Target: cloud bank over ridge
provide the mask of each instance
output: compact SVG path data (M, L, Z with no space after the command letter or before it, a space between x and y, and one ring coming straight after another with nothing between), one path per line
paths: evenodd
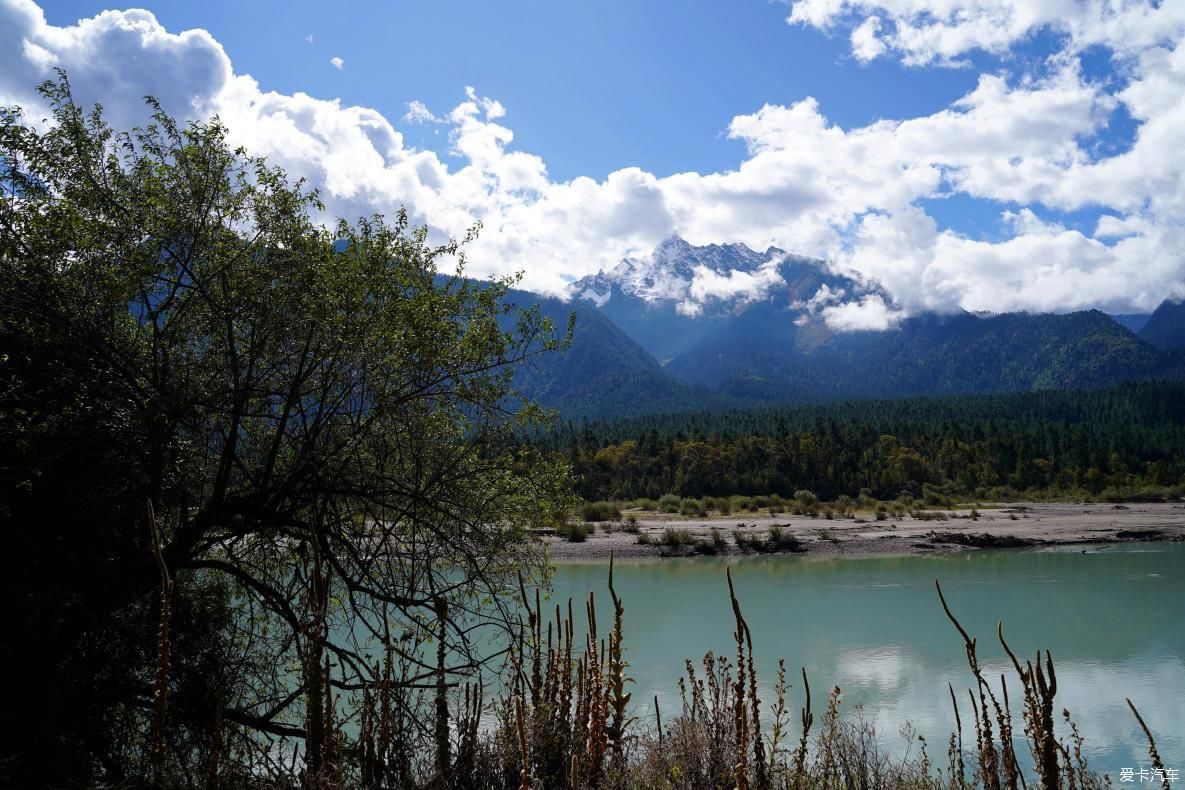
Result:
M33 86L65 67L80 102L101 101L117 127L144 120L143 95L154 94L171 113L190 118L220 115L237 143L321 187L329 215L350 217L407 207L415 220L457 237L477 220L485 226L470 255L470 273L479 276L523 270L526 287L557 293L569 281L646 253L674 232L694 244L738 242L828 259L839 269L882 284L897 303L869 300L828 307L836 325L854 328L882 326L902 310L1149 310L1167 296L1185 297L1185 90L1185 4L1102 0L801 0L790 6L788 21L847 36L857 62L892 56L914 65L956 66L972 51L1004 53L1044 31L1060 42L1036 73L979 75L976 88L937 113L844 129L829 120L815 99L761 107L732 119L726 134L745 143L747 155L732 170L659 176L631 166L605 177L553 181L541 156L515 150L506 107L469 87L451 111L414 103L401 120L334 100L264 91L250 75L237 73L222 46L205 30L169 32L146 10L109 11L66 27L51 26L33 0L0 0L0 102L42 112ZM973 238L939 225L926 203L951 197L986 202L1000 214L1004 231L999 239ZM408 145L399 126L437 123L448 135L452 158ZM1120 110L1137 124L1131 144L1110 153L1096 143ZM1122 79L1089 78L1078 54L1105 46ZM1103 212L1093 231L1069 227L1049 218L1083 209ZM768 286L756 276L704 281L705 293Z

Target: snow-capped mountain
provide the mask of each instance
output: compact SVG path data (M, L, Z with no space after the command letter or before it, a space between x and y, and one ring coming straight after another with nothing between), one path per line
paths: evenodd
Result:
M693 246L678 236L672 236L660 243L650 255L640 258L626 258L610 271L584 277L571 286L573 295L601 304L611 298L614 285L624 294L651 301L660 300L684 301L689 298L692 285L699 279L712 275L727 277L731 271L750 275L774 259L784 257L785 253L771 246L764 254L753 250L743 244Z
M879 292L852 279L832 273L823 261L792 255L772 246L762 253L741 244L694 246L674 235L664 241L648 256L624 259L615 268L576 280L569 288L569 297L595 304L634 339L663 362L673 358L734 317L760 303L791 322L811 321L827 308Z
M670 237L648 255L624 260L617 266L573 284L567 301L538 299L542 312L560 326L569 312L576 313L575 339L564 355L539 360L516 380L524 392L571 415L622 415L738 407L760 403L801 403L831 400L1109 386L1120 382L1156 378L1185 380L1185 304L1165 302L1138 335L1097 310L1063 314L975 314L966 312L905 314L882 289L833 272L825 263L770 249L760 253L740 244L698 246ZM536 297L516 295L528 303Z

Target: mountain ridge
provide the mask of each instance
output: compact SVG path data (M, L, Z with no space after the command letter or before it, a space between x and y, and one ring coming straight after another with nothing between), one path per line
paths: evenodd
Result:
M1165 302L1138 335L1098 309L1068 313L922 313L897 320L887 329L843 331L830 323L834 307L875 297L892 306L883 290L830 270L822 261L791 255L771 246L763 254L740 244L697 247L672 236L648 256L623 260L617 267L574 282L566 300L514 291L514 300L536 304L560 327L570 311L578 314L572 348L536 362L516 379L524 394L571 417L608 417L856 399L1098 388L1135 380L1185 379L1185 306Z
M1145 341L1164 349L1185 349L1185 301L1169 299L1161 303L1141 329L1138 335Z
M879 331L833 332L816 324L799 325L754 311L725 331L714 335L671 362L666 370L678 379L728 395L772 401L800 401L853 397L890 397L1099 387L1137 379L1181 378L1185 373L1183 357L1148 344L1097 310L1059 315L1011 313L989 316L924 314L903 320L896 328Z
M514 387L521 395L570 417L632 416L660 412L675 412L701 408L722 408L736 404L724 397L677 380L665 372L657 360L593 306L511 289L507 294L507 302L525 309L538 306L540 314L551 321L558 331L567 326L569 315L575 315L572 340L568 347L534 355L515 370Z

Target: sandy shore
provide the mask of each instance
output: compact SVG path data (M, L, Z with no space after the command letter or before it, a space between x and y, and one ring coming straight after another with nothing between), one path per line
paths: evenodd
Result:
M600 523L584 542L574 543L555 535L541 535L555 561L606 560L611 552L620 557L694 556L694 547L670 548L658 545L668 527L688 531L694 540L710 540L714 528L723 536L726 546L722 554L740 554L732 535L738 531L762 540L774 524L801 542L800 549L811 555L915 554L992 547L1115 543L1151 540L1185 541L1185 503L1128 504L1017 503L978 508L978 518L971 519L971 508L942 509L945 519L918 519L907 515L901 520L876 521L872 513L859 513L855 517L831 519L784 515L734 514L726 517L688 518L670 515L635 513L639 535L625 531L624 523ZM651 544L637 542L642 534Z

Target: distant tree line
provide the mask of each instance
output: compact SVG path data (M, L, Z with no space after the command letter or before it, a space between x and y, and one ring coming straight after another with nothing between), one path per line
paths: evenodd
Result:
M788 497L805 488L825 499L863 494L885 500L935 490L947 495L983 498L1002 496L1087 496L1119 499L1174 496L1185 474L1185 384L1145 382L1092 391L1060 391L884 401L857 401L808 407L675 415L565 425L533 441L569 461L578 478L578 491L585 499L627 499L676 494L687 497L770 494Z

